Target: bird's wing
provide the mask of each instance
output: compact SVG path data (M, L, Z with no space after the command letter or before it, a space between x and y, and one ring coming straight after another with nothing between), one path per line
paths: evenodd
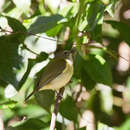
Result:
M41 88L43 87L54 79L60 74L63 72L66 66L66 62L65 59L54 59L50 62L49 63L45 68L39 80L37 85L31 94L28 95L25 99L25 101L29 99L33 94Z
M55 59L50 62L49 63L45 68L39 80L39 84L36 86L36 90L38 90L43 87L54 79L63 72L66 66L66 62L65 59Z

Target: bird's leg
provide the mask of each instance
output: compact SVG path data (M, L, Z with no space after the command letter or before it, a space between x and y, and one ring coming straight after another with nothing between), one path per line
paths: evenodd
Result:
M62 100L63 94L61 91L61 89L59 90L54 92L56 92L56 98L61 98ZM62 88L63 90L64 92L64 88Z

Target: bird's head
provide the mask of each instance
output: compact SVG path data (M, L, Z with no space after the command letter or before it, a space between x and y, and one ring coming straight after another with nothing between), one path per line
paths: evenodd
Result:
M60 51L56 53L55 57L57 58L61 58L68 59L72 60L72 56L74 52L73 50L63 50L65 51Z

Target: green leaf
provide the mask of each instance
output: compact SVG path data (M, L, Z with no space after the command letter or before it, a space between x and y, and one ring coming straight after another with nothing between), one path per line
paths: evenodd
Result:
M91 3L89 9L88 7L88 12L87 19L88 23L86 29L87 31L91 32L92 39L97 41L100 42L102 41L102 27L103 19L104 15L105 7L102 2L98 1L94 1L96 2Z
M78 54L75 56L74 63L74 76L82 81L81 82L81 83L84 87L85 85L86 90L90 90L93 89L94 85L95 87L96 82L93 80L91 78L85 70L84 67L85 63L83 62L85 62L82 57Z
M93 56L95 55L90 55L89 59L87 60L86 61L84 65L84 67L89 76L96 82L105 84L111 86L112 84L112 75L110 67L106 61L100 56L99 55Z
M106 10L112 18L113 16L114 18L115 8L116 2L119 0L110 0L112 1L108 0L101 0L104 1L104 4L108 4L106 8Z
M108 20L109 21L105 21L109 24L111 24L111 26L115 29L117 29L120 33L120 37L123 39L121 40L125 40L128 44L130 47L130 26L126 24L121 22Z
M76 122L77 121L78 111L78 110L73 99L73 98L68 96L65 100L62 101L60 105L59 110L62 116L68 119Z
M24 122L20 121L22 122L18 124L20 125L15 126L11 126L5 129L8 130L43 130L43 128L47 128L45 127L49 126L42 121L36 118L35 119L31 119L27 120Z
M9 26L13 29L13 32L20 32L18 33L22 32L26 32L27 31L25 27L23 26L21 22L14 18L7 16L6 17L8 21Z
M0 76L2 80L8 83L10 83L16 87L18 83L17 78L16 80L16 76L17 70L21 70L19 69L21 68L23 64L22 60L22 56L18 54L20 53L18 51L20 43L18 39L16 38L20 35L15 34L15 35L4 36L0 37Z
M129 88L130 88L130 77L129 75L126 81L126 87Z
M96 0L98 1L88 1L84 2L86 1L81 2L81 8L79 13L82 13L78 15L82 15L80 17L79 25L78 27L80 31L84 31L89 32L91 33L91 37L92 39L97 41L100 42L101 42L102 38L102 26L104 14L105 8L104 4L100 1Z
M74 75L76 78L80 78L81 77L81 73L83 65L83 60L79 54L77 53L74 58Z
M90 31L94 31L93 30L96 26L97 24L101 24L103 21L103 19L105 7L102 2L98 1L94 1L96 2L91 3L90 7L88 9L88 16L87 14L88 25L87 29Z
M30 33L37 34L38 33L42 33L47 31L51 29L57 25L59 21L63 19L63 17L62 16L57 14L58 15L46 16L39 16L35 22L31 25L28 31Z
M35 94L37 102L40 104L38 105L41 105L45 110L50 111L51 106L54 102L54 98L55 94L54 91L50 90L43 90L45 91L41 91Z
M1 58L0 65L0 72L1 80L2 80L7 83L10 83L16 87L17 87L18 82L16 78L17 70L20 70L23 64L22 59L23 57L19 54L18 50L20 49L20 44L24 41L26 32L26 28L17 20L13 18L7 16L5 17L8 21L9 26L13 29L13 32L14 34L6 36L1 36L0 39L0 60ZM15 32L17 33L14 33Z
M20 116L25 116L26 114L27 118L37 118L43 116L44 118L47 114L47 117L49 115L47 111L46 111L41 107L38 105L33 104L29 104L25 106L21 108L19 108L21 107L17 108L17 114Z
M23 76L18 85L17 90L19 90L25 82L27 79L30 73L32 68L33 68L33 66L40 62L41 62L47 59L48 58L48 54L43 52L41 52L40 55L39 55L34 59L28 59L28 63L26 71Z
M74 3L70 3L61 10L60 11L59 13L63 16L71 20L72 20L73 16L74 18L78 12L79 4L80 3L75 3L77 2Z
M102 24L97 24L99 25L96 25L94 29L91 33L92 37L92 39L100 43L102 42Z
M0 109L1 109L14 108L15 107L17 102L13 101L5 101L7 102L0 103Z
M95 87L96 83L93 79L92 81L92 79L85 70L84 67L81 72L81 83L84 87L85 85L86 90L89 91L93 89Z
M17 38L19 41L19 42L23 43L24 39L25 39L27 30L26 29L21 22L14 18L7 16L1 16L7 19L8 23L8 25L11 27L12 31L13 29L12 34L18 35ZM7 29L7 31L11 31L9 30ZM6 33L6 30L5 31Z
M130 128L130 124L129 126L130 122L130 118L128 118L120 127L116 127L115 130L129 130Z
M57 36L57 35L60 31L62 28L62 24L59 24L57 25L53 28L47 31L46 33L48 36L53 37Z
M7 108L6 109L2 109L3 119L4 123L5 122L9 120L14 117L16 113L13 111L11 110L13 109Z

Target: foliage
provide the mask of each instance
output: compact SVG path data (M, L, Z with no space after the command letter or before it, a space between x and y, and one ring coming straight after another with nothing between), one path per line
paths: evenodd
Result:
M5 125L3 126L8 130L48 130L50 125L51 117L55 102L55 92L50 90L38 92L25 104L24 99L33 89L35 87L40 76L48 62L52 59L52 56L60 47L69 50L75 47L74 64L74 73L71 81L65 88L63 99L59 106L59 113L57 118L56 127L57 130L67 129L69 124L73 123L73 127L77 130L83 129L90 124L84 123L84 126L79 126L85 112L90 111L92 112L95 120L95 127L99 130L103 128L111 127L116 130L120 129L129 130L129 119L128 114L130 111L130 107L129 103L130 99L130 87L130 76L129 69L125 72L123 74L116 70L118 58L121 58L129 64L128 60L118 55L118 50L119 44L124 40L129 47L130 43L130 26L120 21L110 20L112 15L114 15L114 9L115 5L118 0L79 0L79 3L75 0L62 1L58 0L51 0L47 1L41 0L37 1L33 0L11 0L3 0L4 2L0 9L1 10L0 17L0 113L2 113L3 120ZM116 89L115 84L119 87L124 84L123 91L117 91L120 89ZM108 16L109 20L103 20ZM107 28L103 28L105 24ZM103 42L106 40L106 44Z

